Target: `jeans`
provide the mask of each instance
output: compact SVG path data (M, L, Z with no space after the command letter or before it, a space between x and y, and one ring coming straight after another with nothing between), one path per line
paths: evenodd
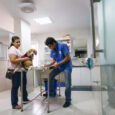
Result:
M12 83L11 96L11 101L12 107L16 107L14 106L18 105L18 91L19 87L21 84L21 72L15 72L14 77L13 75ZM28 95L26 88L27 80L26 76L26 72L23 72L23 100L26 101L29 99L27 97Z
M66 100L65 98L66 102L71 102L71 75L72 69L68 70L64 70L65 84L65 94ZM62 71L58 69L54 69L50 74L49 77L49 81L50 91L50 95L55 94L56 94L55 90L54 89L54 79L56 76L57 75L62 72Z

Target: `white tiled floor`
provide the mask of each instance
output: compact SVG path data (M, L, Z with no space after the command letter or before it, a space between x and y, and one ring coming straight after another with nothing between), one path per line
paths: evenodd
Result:
M44 98L43 97L39 97L35 99L35 100L30 103L26 105L24 105L24 111L22 112L19 110L13 110L11 109L10 100L10 91L7 91L0 93L0 115L100 115L98 111L96 106L94 96L93 98L93 93L89 91L73 91L72 94L72 105L68 108L63 108L62 106L64 102L64 91L61 92L62 96L60 97L57 96L56 98L50 100L51 103L50 108L51 112L49 113L47 113L47 100L43 101ZM38 91L36 89L33 94L32 92L29 96L31 98L37 94Z
M108 92L107 91L103 91L102 93L103 101L103 111L104 115L115 115L115 105L113 108L109 102L109 98L110 94L109 95L108 97ZM113 103L114 101L115 103L115 99L114 99L111 97L110 98L113 99ZM111 90L111 94L115 91L112 92ZM114 96L114 95L113 94L113 96Z

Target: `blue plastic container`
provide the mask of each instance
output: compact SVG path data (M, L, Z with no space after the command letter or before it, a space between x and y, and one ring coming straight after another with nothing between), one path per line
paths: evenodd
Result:
M61 83L57 83L58 88L60 86L61 87L65 87L65 83L63 82L59 82Z
M44 81L45 89L46 93L48 90L48 80L46 79ZM56 93L57 91L57 80L54 80L54 87Z

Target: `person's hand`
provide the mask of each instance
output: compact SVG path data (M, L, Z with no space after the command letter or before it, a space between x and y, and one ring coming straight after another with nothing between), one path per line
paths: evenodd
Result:
M49 67L49 65L45 64L44 67Z
M55 69L59 68L58 67L58 64L54 64L53 67Z
M30 58L28 57L24 57L24 61L30 60Z

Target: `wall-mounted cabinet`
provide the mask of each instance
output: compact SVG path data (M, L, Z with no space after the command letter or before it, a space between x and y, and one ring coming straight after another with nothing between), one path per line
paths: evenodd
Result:
M75 50L75 56L81 58L86 58L87 56L87 50Z

